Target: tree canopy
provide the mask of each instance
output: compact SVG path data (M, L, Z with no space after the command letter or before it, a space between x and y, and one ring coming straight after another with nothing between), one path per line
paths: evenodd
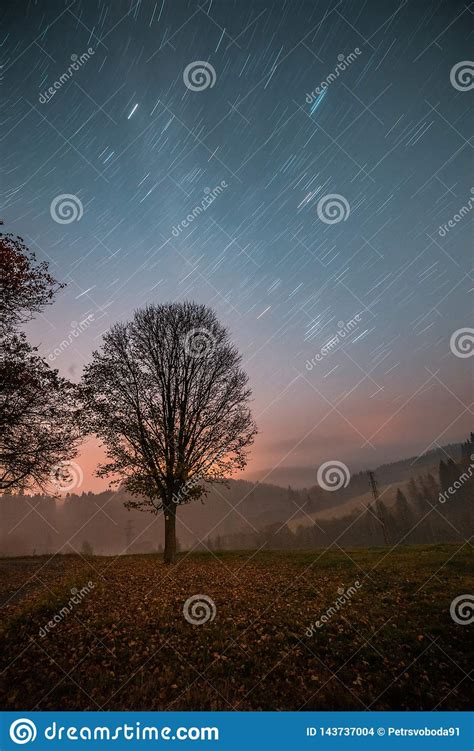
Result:
M9 234L1 233L0 239L0 332L3 336L13 329L29 320L46 305L51 304L56 293L66 285L59 282L50 274L47 262L37 262L35 254L29 251L22 238Z
M223 481L236 470L244 469L248 447L252 444L256 431L249 407L251 395L247 376L240 366L241 359L227 332L210 308L191 302L150 305L136 312L131 322L115 324L105 335L102 349L93 353L92 362L85 369L83 383L84 423L101 438L106 448L108 459L98 473L121 483L136 497L128 505L144 510L165 511L165 560L173 561L175 553L175 526L176 506L204 496L207 483Z
M42 488L54 481L55 473L74 454L78 437L78 428L74 420L75 398L75 387L52 369L27 340L25 334L17 328L29 320L46 305L51 303L56 292L63 287L49 272L47 262L37 263L34 254L29 252L22 239L11 235L0 234L0 379L2 386L0 401L0 492Z

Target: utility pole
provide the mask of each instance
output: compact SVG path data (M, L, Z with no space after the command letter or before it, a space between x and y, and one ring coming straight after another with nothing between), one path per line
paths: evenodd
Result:
M369 482L374 500L374 504L376 512L376 517L381 526L383 534L384 542L388 547L389 544L386 526L383 517L377 482L374 471L368 471Z

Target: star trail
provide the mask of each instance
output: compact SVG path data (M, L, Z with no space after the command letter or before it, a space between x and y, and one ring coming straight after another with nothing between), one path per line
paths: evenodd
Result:
M246 476L271 479L274 468L315 466L333 458L358 468L428 450L461 439L472 427L472 360L457 343L468 336L467 354L472 353L472 223L474 194L472 172L472 5L461 2L301 2L219 1L10 2L2 14L2 216L6 231L18 234L67 286L56 302L29 326L29 336L55 368L76 382L106 329L146 303L190 299L213 306L239 347L252 387L259 434ZM93 440L85 445L80 460L85 469L85 489L102 487L93 476L98 450Z

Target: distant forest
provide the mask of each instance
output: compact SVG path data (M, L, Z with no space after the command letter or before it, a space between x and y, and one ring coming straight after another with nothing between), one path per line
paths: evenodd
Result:
M460 461L440 459L437 478L430 472L409 478L404 490L397 488L394 503L389 506L383 499L384 491L376 491L373 500L356 508L352 514L328 520L315 520L311 523L299 526L293 531L286 525L269 525L257 535L232 535L218 541L221 549L257 548L284 549L324 548L334 544L342 547L359 546L368 547L372 546L443 542L464 539L474 533L474 432L460 447Z
M474 433L469 438L463 445L451 445L422 456L381 466L375 472L378 488L378 500L373 497L366 472L354 473L348 487L334 492L328 492L316 486L300 490L238 480L211 487L207 500L184 505L177 525L180 550L279 549L392 545L453 541L474 533ZM115 492L71 494L60 500L40 495L3 495L0 507L0 556L70 553L109 555L161 552L162 517L127 510L124 505L130 496L124 491Z

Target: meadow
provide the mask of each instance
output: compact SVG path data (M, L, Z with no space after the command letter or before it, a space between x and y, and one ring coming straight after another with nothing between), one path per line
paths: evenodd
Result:
M0 559L1 645L0 706L10 710L398 710L455 710L471 708L474 625L459 625L450 615L450 604L456 596L474 591L474 560L471 545L458 543L407 547L270 552L181 553L175 566L165 566L158 555L108 557L64 555Z

